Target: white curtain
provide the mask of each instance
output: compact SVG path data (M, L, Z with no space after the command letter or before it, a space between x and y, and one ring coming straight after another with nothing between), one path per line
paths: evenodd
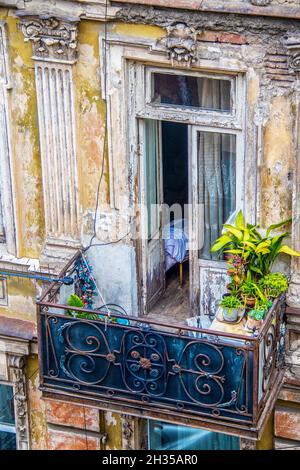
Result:
M235 195L236 191L236 139L235 135L216 132L200 131L198 138L198 156L199 178L199 203L203 205L203 220L200 220L200 229L203 235L204 243L203 247L200 252L200 257L206 259L216 258L217 255L212 256L210 252L211 247L216 238L220 236L223 224L235 209L236 201ZM223 93L222 81L208 79L204 79L199 86L199 93L206 108L216 109L222 107L228 99L227 87Z

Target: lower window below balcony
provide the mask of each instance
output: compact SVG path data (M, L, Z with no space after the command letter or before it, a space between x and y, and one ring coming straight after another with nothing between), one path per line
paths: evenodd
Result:
M180 426L167 423L160 421L148 420L148 446L149 450L240 450L240 440L238 437L185 426Z

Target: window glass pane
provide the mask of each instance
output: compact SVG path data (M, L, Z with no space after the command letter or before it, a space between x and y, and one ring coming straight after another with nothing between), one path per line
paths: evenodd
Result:
M230 80L223 80L210 78L160 73L153 73L152 95L151 102L156 103L184 106L204 109L209 110L229 112L232 108L231 101L231 84Z
M158 151L157 122L153 120L146 120L145 130L146 150L146 168L145 177L147 197L148 225L148 237L150 240L159 226L159 217L158 206L159 202L158 191L158 169L157 165Z
M183 426L179 426L158 421L149 421L149 449L152 450L239 450L239 438L219 433Z
M13 391L13 387L8 385L0 384L0 450L16 450L16 433L15 426L14 406Z
M13 432L5 432L0 430L0 451L3 450L16 450L16 434Z
M222 226L236 209L236 136L230 134L207 132L203 131L198 133L198 151L199 185L200 223L200 258L205 259L217 259L218 255L210 253L210 249L213 243L221 234Z
M0 424L9 424L14 425L15 421L14 411L13 388L12 386L0 384Z

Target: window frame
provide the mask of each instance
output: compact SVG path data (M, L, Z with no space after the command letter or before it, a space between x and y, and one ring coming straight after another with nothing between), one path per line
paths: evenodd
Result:
M165 67L156 67L143 65L144 95L144 100L139 100L137 112L137 117L148 117L159 120L173 120L190 124L217 126L221 128L230 128L238 130L243 130L243 103L245 99L245 91L244 78L242 73L235 72L213 71L209 72L205 70L191 71L183 69L176 69ZM205 109L184 106L151 102L153 88L152 73L189 76L231 81L231 95L232 107L231 112Z
M188 72L181 70L158 71L153 68L152 70L148 68L146 71L146 104L160 108L174 108L193 112L194 113L201 113L206 114L235 116L236 111L236 78L235 76L219 74ZM199 78L207 78L212 80L229 81L231 85L230 91L231 105L231 111L216 110L212 110L200 107L174 104L152 102L152 98L154 91L154 81L152 78L155 74L166 75L183 76Z
M192 162L197 162L197 167L192 176L193 184L197 186L198 189L197 196L199 196L199 183L198 179L199 175L198 158L198 133L203 132L207 132L225 134L236 135L236 190L235 196L236 202L236 209L240 208L244 209L244 202L245 186L244 182L245 172L245 167L243 158L244 152L244 145L243 132L229 129L219 129L215 127L201 126L191 126L191 150L192 154L191 156ZM199 246L199 230L195 229L200 227L193 216L193 227L191 228L192 232L196 238L195 240L196 246ZM199 262L210 263L215 261L211 259L201 258L198 253L198 258ZM242 164L238 164L242 159ZM196 203L195 199L192 203Z

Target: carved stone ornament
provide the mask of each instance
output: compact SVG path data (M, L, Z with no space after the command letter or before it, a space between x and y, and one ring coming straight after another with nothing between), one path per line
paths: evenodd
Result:
M29 450L29 437L28 414L27 398L26 385L26 379L25 375L24 370L25 361L23 356L13 355L8 355L8 365L10 369L11 378L14 386L14 398L15 410L16 430L17 446L18 450Z
M123 449L126 450L133 450L134 448L133 439L134 441L134 418L129 415L123 414L121 415L122 419L122 429L123 445Z
M252 5L259 6L265 6L269 5L272 1L273 0L250 0L250 2Z
M178 62L181 64L185 64L189 66L196 61L196 54L197 38L198 32L193 28L188 26L184 23L176 23L167 27L167 37L160 42L164 43L168 50L169 56L172 62Z
M289 52L289 66L291 71L294 72L300 72L300 36L293 36L286 39L286 45Z
M33 56L35 59L51 61L73 63L76 61L78 49L78 42L77 38L78 34L77 21L70 20L64 20L52 17L48 18L25 17L20 19L22 20L20 26L25 38L25 41L31 41L33 46Z

